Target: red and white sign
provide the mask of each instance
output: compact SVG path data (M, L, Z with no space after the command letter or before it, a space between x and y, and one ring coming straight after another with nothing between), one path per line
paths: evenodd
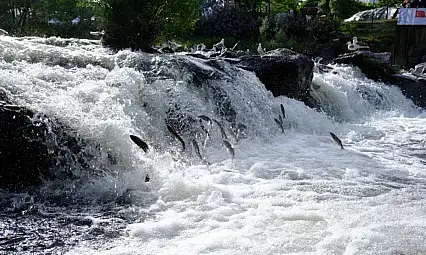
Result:
M398 21L397 25L426 25L426 8L400 8L398 14Z

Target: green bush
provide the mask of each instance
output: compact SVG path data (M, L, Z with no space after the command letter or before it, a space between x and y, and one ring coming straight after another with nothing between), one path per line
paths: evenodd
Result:
M198 23L196 31L198 35L205 37L231 37L240 40L250 39L257 38L259 34L259 23L257 17L251 13L234 8L216 8L214 12L208 17L204 18Z
M176 0L172 1L164 0L100 0L104 10L105 26L105 34L103 40L105 45L116 50L125 48L129 48L136 50L150 51L153 43L162 38L169 38L177 35L194 26L195 22L200 14L200 0Z
M337 20L330 17L326 17L322 18L316 18L312 23L312 34L314 38L317 43L325 43L330 41L333 37L333 33L340 30L340 22Z

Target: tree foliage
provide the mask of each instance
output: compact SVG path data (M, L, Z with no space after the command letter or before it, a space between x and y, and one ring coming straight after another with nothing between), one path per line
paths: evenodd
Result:
M197 24L196 32L198 36L207 37L231 37L237 40L243 40L257 37L259 33L259 27L260 23L257 18L258 17L255 6L257 3L254 1L236 1L234 6L228 3L220 4L213 0L204 2L202 6L203 11L203 15Z
M38 35L55 35L67 37L83 37L85 32L88 36L88 31L91 27L91 23L92 9L82 6L78 6L77 0L13 0L0 0L0 27L16 35L25 35L29 34ZM78 17L81 21L73 25L71 21ZM55 19L57 24L52 24L47 21Z
M285 12L291 10L296 10L299 5L299 3L302 1L298 0L272 0L271 6L272 11L270 12L275 13Z
M137 49L148 51L153 43L158 39L162 37L170 37L192 27L195 23L200 14L200 0L106 0L101 0L101 5L104 10L105 26L106 32L104 38L104 44L116 49L128 48Z

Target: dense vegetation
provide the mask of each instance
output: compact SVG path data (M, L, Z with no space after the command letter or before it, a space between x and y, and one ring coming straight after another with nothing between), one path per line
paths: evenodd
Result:
M0 28L4 29L15 35L29 35L91 38L89 31L95 31L106 30L103 40L106 45L115 49L130 48L148 51L153 44L158 44L171 39L190 43L205 42L209 43L225 37L229 43L240 41L243 46L251 46L260 41L267 47L303 47L307 43L317 42L324 43L331 38L329 34L338 29L342 20L360 11L374 7L355 0L190 0L15 0L0 0ZM305 14L306 10L310 10L321 5L321 12L312 14L313 20L307 21ZM380 0L380 6L390 6L399 2L395 0Z

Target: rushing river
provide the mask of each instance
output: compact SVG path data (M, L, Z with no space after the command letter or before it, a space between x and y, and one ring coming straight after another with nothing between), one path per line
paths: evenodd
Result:
M93 177L70 181L64 180L45 183L35 191L16 194L0 191L0 254L151 254L155 255L202 254L349 254L426 254L426 113L403 96L398 88L370 81L356 68L335 65L332 72L314 75L312 93L322 107L322 111L314 110L295 100L284 97L273 98L253 73L233 68L223 61L220 68L223 79L211 80L197 87L193 75L174 61L180 59L209 70L202 60L186 56L160 56L123 51L112 53L98 45L97 41L51 38L15 38L2 36L0 40L0 87L19 104L57 119L74 130L80 137L101 145L106 150L90 161ZM181 152L181 144L167 131L164 119L169 108L175 105L182 115L195 117L205 115L221 122L235 151L234 160L222 143L220 127L214 123L202 122L210 135L195 130L182 135L187 142L187 151ZM223 106L226 113L232 107L232 119L240 125L231 132L232 123L217 112L218 106L213 99L218 88L230 104ZM146 154L129 139L130 134L137 135L149 144L151 150ZM273 120L280 115L280 103L285 107L284 134ZM199 160L191 143L191 139L196 139L205 162ZM59 165L58 171L66 167L77 173L86 171L79 166ZM331 138L329 131L340 137L345 148L341 149ZM88 143L86 151L95 150Z

